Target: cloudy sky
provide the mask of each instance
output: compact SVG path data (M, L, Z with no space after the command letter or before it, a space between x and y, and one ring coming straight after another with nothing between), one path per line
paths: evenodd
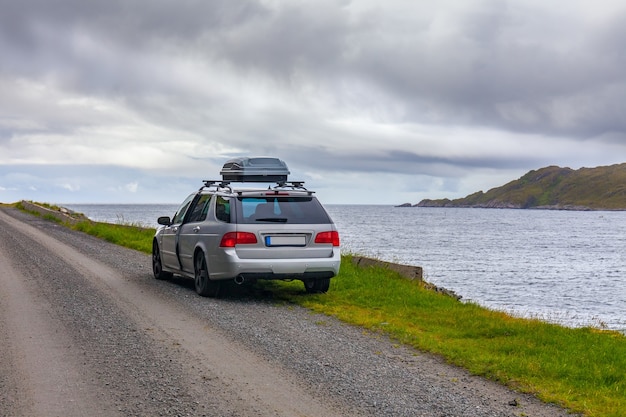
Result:
M325 203L396 204L430 198L454 198L498 186L543 166L591 167L626 162L626 3L622 0L385 0L106 0L0 0L0 203L26 199L56 203L176 203L200 185L200 180L217 178L223 162L237 156L277 156L288 163L293 179L304 180Z

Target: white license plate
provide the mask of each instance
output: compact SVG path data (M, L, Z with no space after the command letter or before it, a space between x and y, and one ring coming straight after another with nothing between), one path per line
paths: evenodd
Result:
M306 240L305 236L265 236L265 242L266 246L306 246Z

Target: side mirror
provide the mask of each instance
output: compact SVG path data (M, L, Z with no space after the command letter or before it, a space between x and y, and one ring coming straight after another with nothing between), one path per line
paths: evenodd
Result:
M171 222L170 217L166 216L162 216L157 219L157 223L161 225L170 226L171 224Z

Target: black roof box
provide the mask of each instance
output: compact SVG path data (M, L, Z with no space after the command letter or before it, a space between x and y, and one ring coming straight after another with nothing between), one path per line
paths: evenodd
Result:
M227 161L220 172L224 181L243 182L283 182L287 181L287 177L290 173L285 162L277 158L263 157L241 157Z

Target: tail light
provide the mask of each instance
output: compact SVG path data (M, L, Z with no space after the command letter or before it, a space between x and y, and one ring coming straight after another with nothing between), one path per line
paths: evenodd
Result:
M222 238L220 243L220 247L234 247L239 244L257 244L257 239L255 234L248 232L227 232Z
M321 232L317 234L315 239L315 243L322 244L331 244L334 246L340 246L340 242L339 233L336 231L328 231L324 232Z

